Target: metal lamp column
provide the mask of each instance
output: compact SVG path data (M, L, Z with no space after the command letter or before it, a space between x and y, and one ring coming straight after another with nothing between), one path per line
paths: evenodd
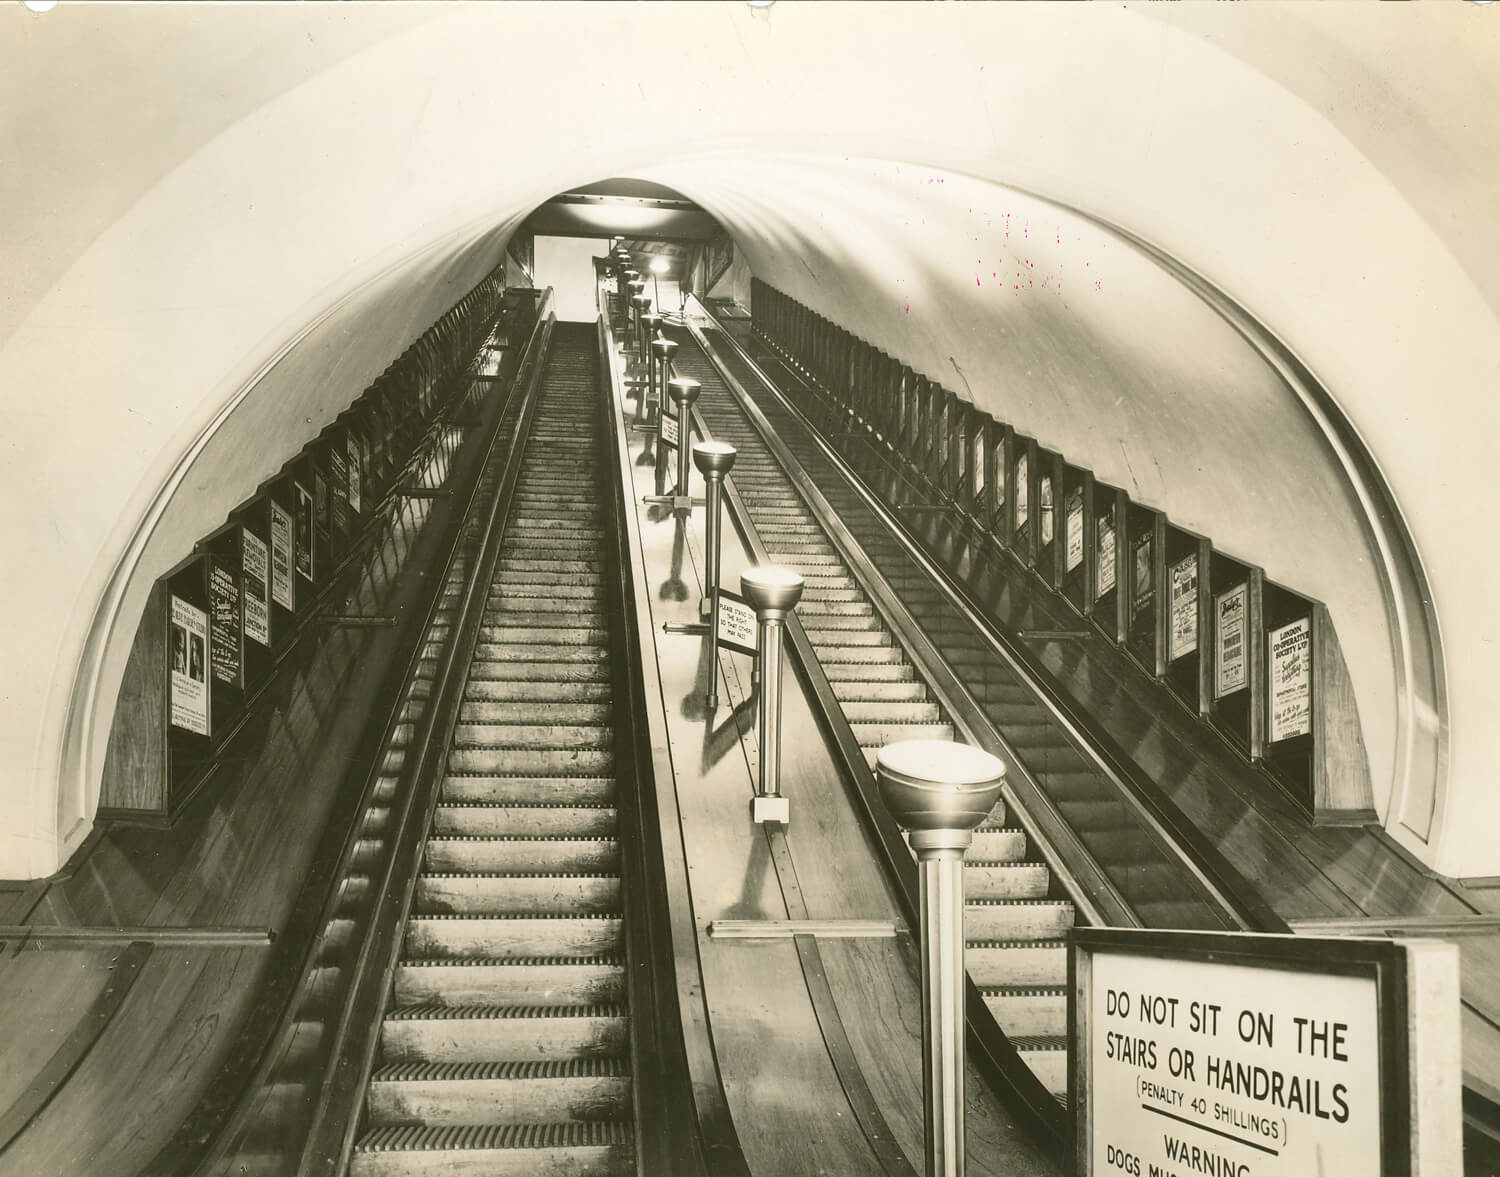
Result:
M754 822L789 823L789 802L780 792L781 689L782 685L782 643L784 620L800 599L804 586L804 579L792 570L774 566L759 566L744 570L741 576L741 593L757 613L760 672L760 692L758 726L759 762L757 793L752 800L751 815Z
M1002 761L972 746L937 739L888 743L877 755L876 776L885 805L910 836L910 845L918 857L923 991L924 1107L926 1177L963 1177L965 1169L965 964L963 854L972 841L973 830L985 820L999 796L1006 772Z

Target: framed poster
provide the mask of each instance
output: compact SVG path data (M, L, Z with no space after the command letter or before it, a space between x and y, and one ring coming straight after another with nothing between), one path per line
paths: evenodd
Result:
M293 520L289 513L278 503L273 500L270 504L270 544L272 601L288 610L294 610L293 563Z
M357 514L362 511L362 469L359 449L352 433L346 435L347 471L347 500L350 509Z
M1016 458L1015 469L1015 526L1018 530L1027 524L1029 517L1029 455L1024 451Z
M1097 520L1097 580L1096 597L1102 597L1114 589L1116 585L1116 538L1114 518L1112 514L1103 514Z
M1312 733L1312 621L1310 617L1299 619L1268 633L1269 738L1272 743Z
M678 420L672 413L664 412L660 415L660 439L663 444L675 449L680 443L680 432Z
M205 611L174 595L169 595L169 688L171 725L204 736L210 735L210 706L207 679L209 660L208 648L209 622Z
M1134 549L1133 583L1134 587L1132 599L1134 608L1138 611L1150 604L1153 591L1153 536L1148 532L1137 538Z
M1053 541L1055 533L1055 525L1053 495L1053 484L1051 476L1043 476L1039 481L1040 544L1045 547Z
M349 468L343 447L336 440L328 447L330 473L332 481L331 494L331 516L333 529L341 536L347 536L350 530L350 503Z
M1067 498L1065 518L1066 554L1065 570L1070 572L1076 569L1084 562L1084 498L1083 491L1080 487L1074 489Z
M312 495L300 482L293 482L295 509L295 540L294 549L297 572L306 580L312 581L314 577L313 565L314 553L314 503Z
M238 688L243 685L241 606L240 584L233 571L216 558L209 560L208 591L210 606L210 657L214 679Z
M244 600L244 630L246 638L268 647L271 643L269 602L268 547L254 532L241 527L243 592Z
M330 499L328 482L321 471L314 471L314 493L317 530L326 534L330 526Z
M1198 594L1199 580L1198 559L1195 552L1175 564L1169 569L1170 613L1168 659L1174 660L1196 651L1198 644Z
M1245 638L1248 598L1248 585L1242 584L1215 598L1214 611L1216 632L1215 651L1215 698L1221 698L1246 687L1248 682L1247 652Z

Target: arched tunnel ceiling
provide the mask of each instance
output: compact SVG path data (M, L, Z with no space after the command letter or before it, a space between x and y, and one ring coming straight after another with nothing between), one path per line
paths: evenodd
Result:
M1220 321L1114 249L1106 233L1068 216L1042 257L1066 285L1045 295L985 286L985 258L1027 259L994 234L998 213L1032 207L1027 190L1113 222L1169 251L1249 307L1319 374L1382 466L1419 547L1449 645L1452 782L1419 853L1453 873L1500 873L1480 831L1496 741L1486 712L1498 666L1492 605L1500 580L1479 483L1498 415L1491 394L1500 359L1493 208L1463 202L1495 188L1494 120L1498 25L1475 9L1265 5L1158 19L1155 8L947 5L788 5L121 6L63 6L40 18L13 7L0 20L0 192L11 215L1 224L0 385L6 392L7 573L0 588L8 628L0 765L0 875L50 871L88 828L112 703L146 587L499 258L510 227L549 196L602 176L637 176L675 186L721 218L759 273L1063 450L1328 604L1361 684L1360 709L1373 758L1392 779L1401 700L1369 548L1315 429L1248 367ZM1336 99L1327 76L1383 82L1372 108ZM1257 503L1245 491L1266 470L1278 475Z

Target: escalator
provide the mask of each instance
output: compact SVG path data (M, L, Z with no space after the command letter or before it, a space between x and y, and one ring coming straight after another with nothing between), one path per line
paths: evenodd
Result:
M907 739L954 739L955 729L932 689L879 612L807 498L805 484L782 465L687 330L666 329L679 346L673 370L701 382L698 411L714 438L732 443L739 452L731 479L772 562L800 571L807 587L795 612L869 767L885 742ZM1051 868L1026 830L1009 820L1002 800L976 833L965 861L967 961L969 973L1012 1046L1053 1096L1062 1099L1067 1089L1066 1021L1067 935L1075 920L1075 905L1054 883ZM1013 706L1024 709L1027 700L1018 686Z
M558 324L466 679L381 1025L362 1132L354 1148L351 1172L361 1177L435 1173L635 1173L630 1023L625 980L623 907L614 774L614 722L604 561L605 529L592 328Z

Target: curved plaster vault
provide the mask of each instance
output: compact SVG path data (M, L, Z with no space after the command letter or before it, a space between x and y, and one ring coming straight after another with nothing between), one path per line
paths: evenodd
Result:
M1500 559L1476 541L1490 532L1478 483L1500 415L1489 392L1500 369L1499 263L1485 253L1484 206L1444 207L1449 192L1499 191L1500 164L1475 174L1476 123L1436 147L1421 129L1443 112L1497 97L1488 71L1500 36L1463 9L1305 11L1294 5L1170 19L1132 8L880 5L853 24L842 6L588 6L511 5L71 8L0 17L0 116L11 216L0 228L8 269L0 318L0 386L6 398L4 547L12 569L0 582L6 648L0 732L0 878L53 871L90 828L114 697L148 585L500 259L511 229L547 196L603 175L636 175L678 188L720 218L757 274L1302 592L1329 604L1354 680L1379 806L1392 835L1448 874L1500 873L1483 827L1500 814L1487 780L1498 747L1487 709L1500 663ZM1338 72L1383 78L1383 124L1339 104L1314 80ZM630 74L620 63L657 60L672 45L672 67ZM1199 278L1233 300L1216 307L1190 287ZM75 200L24 191L17 175ZM1441 85L1425 69L1447 51Z

